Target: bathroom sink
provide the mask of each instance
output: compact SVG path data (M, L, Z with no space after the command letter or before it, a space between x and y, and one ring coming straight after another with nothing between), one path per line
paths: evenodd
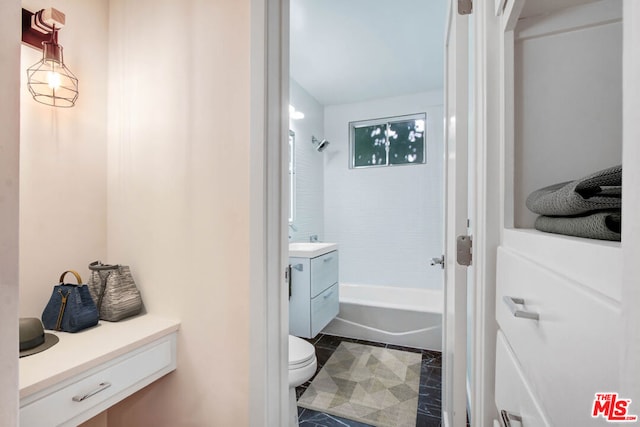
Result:
M294 242L289 244L289 257L314 258L338 249L338 245L334 243L306 242Z

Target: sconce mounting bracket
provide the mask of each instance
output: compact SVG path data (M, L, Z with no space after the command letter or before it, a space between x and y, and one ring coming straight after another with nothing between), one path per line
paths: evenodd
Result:
M43 9L34 13L23 8L22 11L22 42L39 50L43 49L42 43L52 39L52 35L56 36L58 30L65 26L65 14L54 8Z
M49 41L51 37L47 34L43 34L43 33L32 28L31 21L32 23L32 18L35 14L23 8L22 11L22 42L26 44L39 50L42 50L42 43L45 41Z

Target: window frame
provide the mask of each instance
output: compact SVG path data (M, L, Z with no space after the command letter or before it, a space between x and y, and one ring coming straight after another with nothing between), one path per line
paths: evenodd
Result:
M352 121L348 123L349 137L349 156L348 161L350 169L379 168L382 167L395 167L413 165L423 165L427 163L427 113L424 112L395 116L364 120ZM393 123L402 122L412 120L418 120L420 119L424 120L423 145L423 158L421 162L394 163L370 165L365 165L355 166L355 132L356 128L367 127L377 125L384 125L388 126ZM387 146L385 150L388 154L390 143L386 134Z

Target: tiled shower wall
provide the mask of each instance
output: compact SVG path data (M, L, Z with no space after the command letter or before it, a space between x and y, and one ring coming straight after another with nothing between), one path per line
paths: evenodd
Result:
M321 241L324 237L324 225L323 221L324 207L324 176L323 165L325 152L321 153L316 151L311 141L312 135L320 140L324 138L324 107L293 80L290 80L290 103L296 110L304 113L304 119L298 120L290 120L290 130L295 131L295 149L296 207L294 226L297 230L289 228L290 241L309 241L310 235L317 235Z
M325 151L324 219L325 240L338 243L340 250L340 282L345 283L358 283L389 286L442 289L442 269L428 265L430 258L440 256L443 252L443 98L441 90L353 104L327 106L324 111L325 136L332 143ZM410 114L427 112L427 164L357 169L349 169L349 122Z
M295 230L289 229L290 241L308 241L311 235L317 234L320 240L338 243L340 250L340 282L418 288L442 289L442 270L429 265L430 258L440 256L443 250L443 97L441 91L423 92L407 96L381 99L354 104L323 106L292 79L290 85L290 104L305 114L304 120L290 120L290 129L295 132L296 144L295 155L296 197ZM427 164L383 168L349 169L348 123L353 121L395 116L421 112L427 112ZM317 152L311 142L312 135L319 139L326 138L331 143L323 153Z

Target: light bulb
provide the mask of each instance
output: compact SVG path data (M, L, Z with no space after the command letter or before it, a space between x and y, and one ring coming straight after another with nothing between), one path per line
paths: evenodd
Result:
M59 88L61 84L61 77L59 73L54 71L48 71L47 74L47 79L48 85L50 88L55 90Z
M289 105L289 115L291 119L296 120L302 119L304 118L304 114L302 112L298 111L291 105Z

